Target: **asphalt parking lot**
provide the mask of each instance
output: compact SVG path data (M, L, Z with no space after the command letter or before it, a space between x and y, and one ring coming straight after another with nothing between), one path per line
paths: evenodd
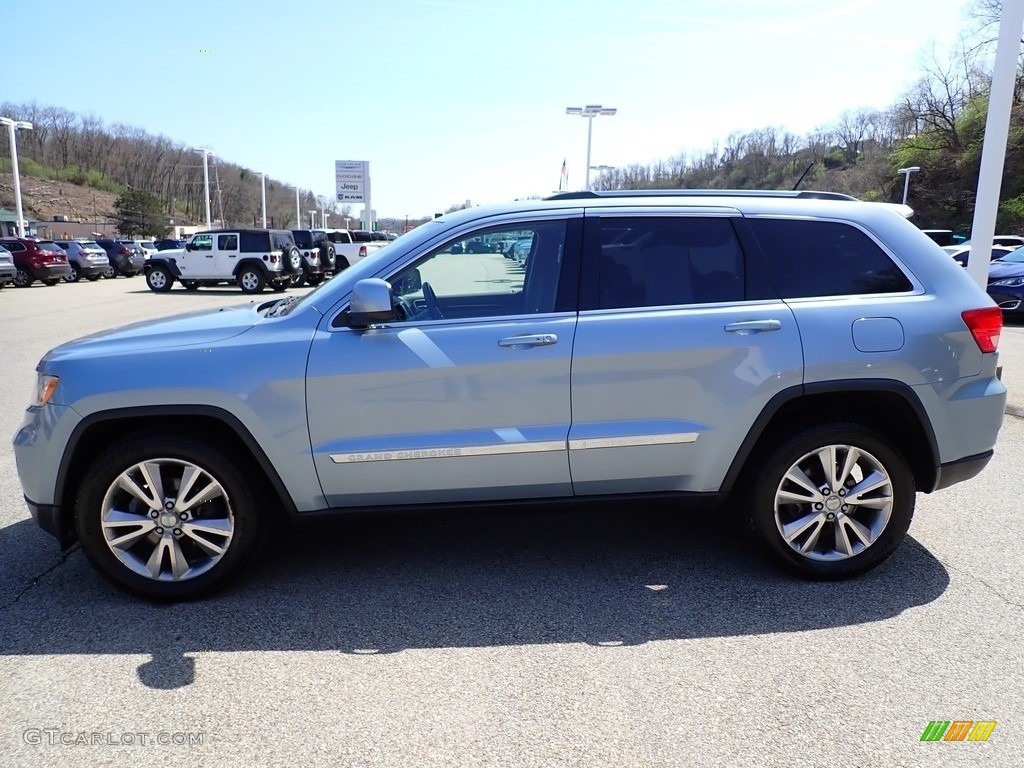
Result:
M0 766L538 766L1021 766L1024 762L1024 550L1018 489L1024 461L1024 325L1005 329L1000 349L1011 400L994 460L980 477L933 496L921 496L908 540L885 565L854 581L824 584L793 580L759 558L717 515L625 506L584 510L346 521L294 532L274 542L264 560L218 596L200 603L156 606L122 595L93 572L77 547L66 554L27 517L9 445L33 389L37 358L59 342L144 318L252 301L235 289L152 294L140 278L90 283L2 290L0 301L4 348L0 394ZM921 742L922 731L934 720L996 721L987 742Z

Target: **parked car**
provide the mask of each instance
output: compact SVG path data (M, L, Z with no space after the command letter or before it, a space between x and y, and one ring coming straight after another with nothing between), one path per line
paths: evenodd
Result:
M303 270L293 275L292 287L300 287L304 282L312 285L317 285L324 279L326 275L334 273L336 264L335 251L329 239L325 230L291 229L296 245L303 257Z
M331 229L324 231L335 252L335 273L341 272L382 248L386 244L365 239L365 232L360 236L364 238L357 241L354 236L355 232L343 229Z
M1024 246L1024 236L1010 235L996 235L993 239L993 245L998 246L1006 246L1014 249L1019 247ZM971 240L968 239L961 242L959 245L966 246L971 244Z
M945 246L941 249L949 254L954 260L963 267L966 267L970 253L971 245L961 245L959 246ZM990 254L990 260L995 260L1012 252L1016 247L996 245L992 247Z
M521 265L525 265L533 245L533 237L516 240L509 249L511 258Z
M153 241L154 245L158 251L165 250L175 250L184 248L186 241L181 239L169 238L164 238L162 239L157 239Z
M989 271L987 289L990 296L1005 314L1016 316L1024 315L1024 260L1024 246L991 261Z
M156 247L155 240L129 240L121 242L129 242L143 251L144 258L148 258L160 250Z
M0 288L14 281L17 272L12 253L0 244Z
M56 240L56 244L64 250L67 256L71 272L65 279L66 282L77 282L84 278L90 281L96 281L106 273L109 267L109 260L105 250L94 241L80 240Z
M0 244L11 253L16 269L14 284L18 287L30 287L37 279L47 285L54 285L72 272L65 252L52 241L35 238L1 238Z
M108 257L109 264L107 269L104 273L105 278L114 278L120 275L131 277L139 274L143 269L145 262L145 258L142 250L129 243L108 239L98 239L94 241L104 250Z
M716 501L741 514L767 554L799 576L822 579L852 578L886 561L906 536L918 492L930 493L974 477L990 461L1007 402L996 354L1003 316L989 296L915 227L883 204L808 197L804 192L591 192L463 210L435 219L302 297L296 296L139 323L58 346L39 361L37 393L13 442L23 494L38 523L66 547L76 540L97 570L122 589L154 599L175 600L210 594L256 558L272 517L279 511L300 520L329 513L618 497ZM522 275L509 278L490 254L453 254L451 244L479 237L529 237L534 241Z
M146 262L145 267L147 285L154 293L170 291L175 281L179 281L186 290L193 291L205 286L212 286L226 282L237 284L245 294L259 293L268 285L275 291L284 291L291 282L293 274L302 270L302 257L289 230L242 228L205 231L194 235L181 250L160 251Z

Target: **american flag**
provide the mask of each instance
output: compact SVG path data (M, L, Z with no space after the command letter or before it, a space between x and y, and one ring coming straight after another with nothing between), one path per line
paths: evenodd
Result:
M568 174L566 161L567 160L563 159L561 170L559 185L559 189L560 191L568 188Z

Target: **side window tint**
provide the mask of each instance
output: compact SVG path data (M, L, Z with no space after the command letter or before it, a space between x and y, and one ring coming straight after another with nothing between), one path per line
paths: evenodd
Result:
M212 235L196 235L192 240L192 250L200 250L198 251L212 250Z
M218 235L218 250L237 250L238 246L238 242L237 235L232 234L230 235Z
M598 260L599 308L655 307L744 300L744 264L742 252L731 223L725 218L653 217L599 218Z
M491 317L511 315L555 312L558 284L566 238L567 222L560 220L519 224L477 232L446 243L389 278L396 299L409 320Z
M755 218L748 220L765 256L771 273L782 298L791 298L901 292L912 290L912 284L883 250L861 230L845 223L794 219Z

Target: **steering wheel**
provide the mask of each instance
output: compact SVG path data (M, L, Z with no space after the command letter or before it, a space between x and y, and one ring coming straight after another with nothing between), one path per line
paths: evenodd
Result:
M395 308L398 310L398 316L395 318L399 321L405 321L410 320L414 317L416 313L412 306L402 297L395 295L394 299Z
M425 302L427 311L431 319L446 319L437 300L436 294L428 282L423 282L421 287Z

